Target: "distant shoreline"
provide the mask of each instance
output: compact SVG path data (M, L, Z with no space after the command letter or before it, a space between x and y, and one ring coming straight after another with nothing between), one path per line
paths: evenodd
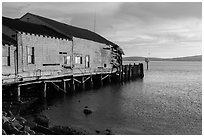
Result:
M158 58L150 57L149 60L152 61L202 61L202 55L199 55L195 56L191 56L185 57L171 58ZM125 57L124 56L123 61L145 61L145 57L140 57L134 56L136 57Z
M165 61L174 62L202 62L202 60L198 61L194 60L195 61L185 60L176 60L178 61L174 60L150 60L150 62L167 62ZM125 62L129 62L127 61L132 62L145 62L145 60L122 60Z

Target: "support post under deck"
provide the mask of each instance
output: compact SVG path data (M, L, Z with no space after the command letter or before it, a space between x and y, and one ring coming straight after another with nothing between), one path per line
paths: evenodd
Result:
M21 101L21 99L20 94L21 96L20 86L18 86L17 89L17 100L20 101Z

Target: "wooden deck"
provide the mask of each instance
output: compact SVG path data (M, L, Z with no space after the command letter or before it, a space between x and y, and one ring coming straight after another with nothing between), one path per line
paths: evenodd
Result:
M42 92L43 97L46 98L47 94L49 94L47 89L48 85L51 85L58 90L64 92L62 93L67 93L71 92L76 91L76 89L84 90L88 87L90 88L98 86L103 86L105 82L109 84L114 83L118 83L136 79L137 78L142 78L144 77L143 68L143 64L138 64L140 65L133 64L135 65L125 65L121 66L118 70L111 70L109 69L91 72L87 71L81 71L81 73L75 72L65 74L65 73L57 75L47 75L31 77L24 77L20 79L15 79L14 77L13 81L5 82L2 83L3 94L5 94L8 92L12 92L7 89L11 90L12 89L7 87L12 87L13 89L12 91L17 93L12 93L12 95L16 95L16 97L19 102L21 99L21 89L25 87L35 86L39 86L39 87Z

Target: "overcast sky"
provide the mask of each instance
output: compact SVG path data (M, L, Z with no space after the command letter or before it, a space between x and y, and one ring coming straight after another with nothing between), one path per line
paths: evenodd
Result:
M7 17L16 18L23 16L27 12L43 16L63 22L72 25L92 30L94 30L94 13L96 16L96 32L111 41L119 45L124 51L126 56L146 56L159 57L173 57L195 55L202 54L202 3L186 3L173 3L169 2L161 3L156 2L150 3L151 2L139 3L136 2L132 3L108 3L78 3L39 3L8 3L2 2L2 14Z

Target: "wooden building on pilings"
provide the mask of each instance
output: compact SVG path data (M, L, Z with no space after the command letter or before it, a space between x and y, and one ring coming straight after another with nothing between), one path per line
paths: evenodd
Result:
M21 87L33 84L38 84L43 85L44 96L46 96L47 85L51 84L58 89L64 92L68 92L68 88L74 90L78 84L80 86L84 89L87 82L91 87L95 84L103 85L103 81L107 80L110 82L115 79L118 80L122 80L123 74L124 72L122 68L122 54L124 54L120 47L99 35L89 30L72 26L33 14L28 13L19 19L11 19L3 17L2 20L2 32L6 37L10 38L13 43L8 42L3 44L3 52L6 53L3 64L2 69L2 76L3 86L14 85L17 89L18 100L20 100L21 91ZM7 41L4 36L2 42ZM5 60L9 58L10 64Z

